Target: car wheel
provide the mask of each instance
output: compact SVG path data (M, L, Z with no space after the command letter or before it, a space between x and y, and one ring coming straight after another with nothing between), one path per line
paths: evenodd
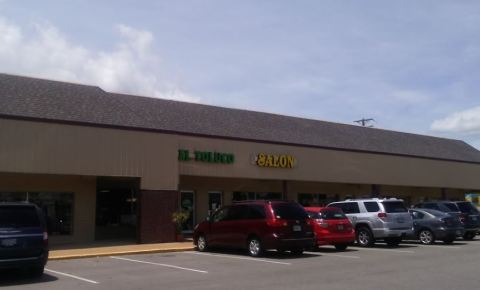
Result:
M348 245L346 244L336 244L334 245L336 249L336 250L343 251L347 249Z
M302 255L304 251L303 249L293 249L292 251L291 249L291 253L294 255Z
M366 227L359 227L357 230L357 242L359 246L365 247L369 247L373 245L374 243L373 235L372 234L370 230Z
M197 240L197 249L199 252L203 252L207 251L208 247L207 240L205 235L200 235Z
M418 238L422 244L424 244L429 245L434 243L435 242L435 238L433 232L427 229L423 229L425 230L421 230L418 235Z
M473 240L475 236L475 233L473 232L466 232L463 237L464 240Z
M400 238L388 238L385 240L387 244L387 246L391 247L395 247L399 245L400 244L402 239Z
M258 257L262 255L263 250L261 242L259 238L256 237L252 237L254 238L249 239L247 247L249 255L253 257Z
M34 267L30 269L30 273L32 277L41 277L43 275L44 271L44 267L42 266L40 267Z

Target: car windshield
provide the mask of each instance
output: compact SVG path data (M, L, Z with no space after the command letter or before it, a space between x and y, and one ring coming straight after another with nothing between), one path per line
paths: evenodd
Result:
M36 227L40 227L40 222L35 208L30 206L29 207L23 206L0 206L0 228L15 228Z
M389 202L383 202L383 205L386 213L401 213L406 212L408 211L403 202L399 201L391 201Z
M469 202L458 202L457 204L461 212L471 214L479 214L479 212L477 208L472 204Z
M295 203L273 203L272 206L274 213L274 214L277 219L299 219L297 220L308 218L308 215L304 208L299 205Z
M335 208L330 208L332 209L326 209L321 211L321 218L326 220L345 219L347 218L343 212L339 209Z

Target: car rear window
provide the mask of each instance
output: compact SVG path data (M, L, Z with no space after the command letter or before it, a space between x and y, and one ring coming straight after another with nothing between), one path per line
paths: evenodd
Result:
M341 202L339 203L334 203L327 206L330 207L334 207L342 209L345 214L353 214L360 213L360 210L357 202Z
M309 217L309 218L316 219L321 219L321 214L318 212L311 211L307 211L307 213Z
M403 203L404 202L398 201L390 201L388 202L383 202L383 205L386 213L398 213L409 212Z
M308 215L304 209L304 208L299 205L295 203L275 203L277 204L272 204L272 208L274 212L275 217L278 219L303 219L308 218Z
M475 214L479 214L479 212L477 208L472 204L469 202L458 202L457 205L462 213Z
M332 208L328 210L322 210L320 213L321 218L327 220L345 219L347 218L344 213L340 210L335 208Z
M448 211L456 212L460 211L456 204L452 203L448 202L450 203L444 203L442 204L450 210Z
M36 210L34 207L18 206L0 206L0 228L15 228L36 227L40 227L40 221Z

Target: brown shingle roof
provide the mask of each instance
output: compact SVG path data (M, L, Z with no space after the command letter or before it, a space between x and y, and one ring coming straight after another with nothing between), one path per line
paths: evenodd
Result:
M111 126L142 130L155 130L166 132L236 139L353 151L368 152L467 162L480 163L480 152L463 141L334 123L273 114L226 108L168 100L110 93L104 91L97 87L25 77L4 74L0 74L0 116L6 118L15 118L38 119L59 122L69 122L94 125Z

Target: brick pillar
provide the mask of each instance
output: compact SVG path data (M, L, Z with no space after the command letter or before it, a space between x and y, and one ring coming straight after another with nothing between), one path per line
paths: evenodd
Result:
M141 190L139 195L140 199L139 226L139 231L138 235L139 239L139 243L148 243L173 242L176 240L175 233L175 227L171 220L172 213L178 210L179 206L179 191Z

